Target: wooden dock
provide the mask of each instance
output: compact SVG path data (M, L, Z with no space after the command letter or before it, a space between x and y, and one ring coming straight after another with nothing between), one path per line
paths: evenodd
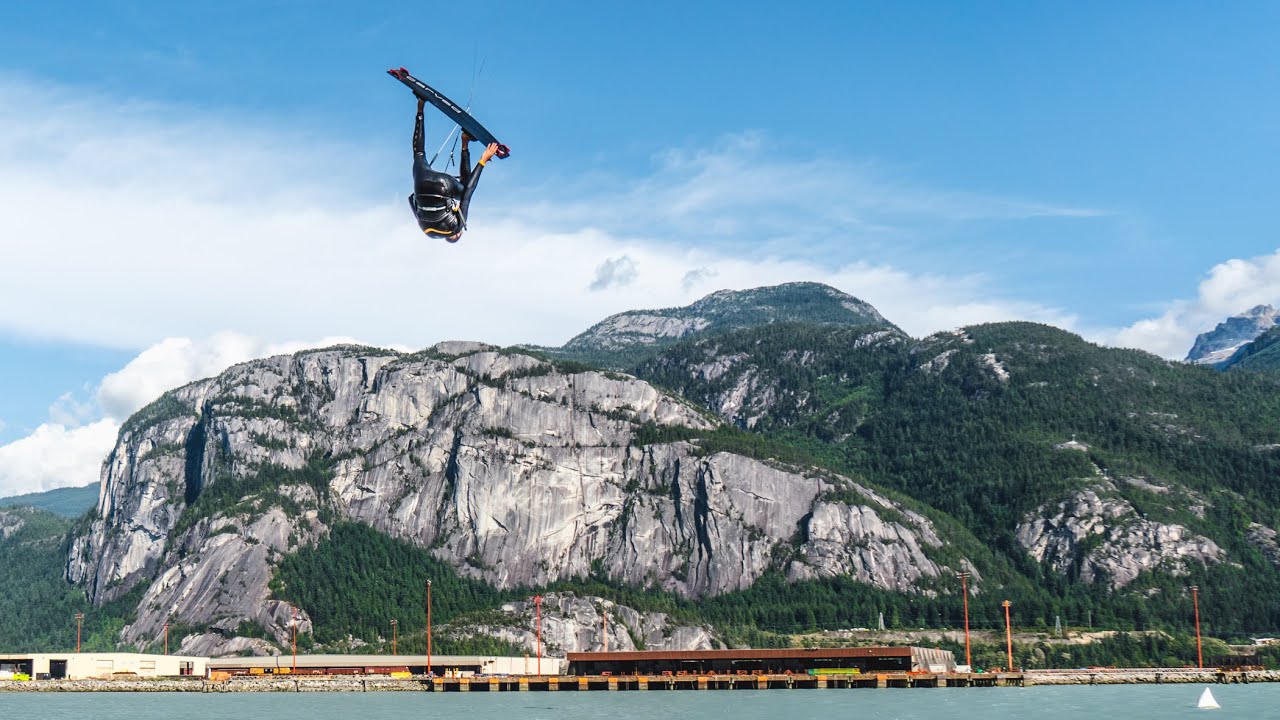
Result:
M968 687L1000 687L1023 686L1023 673L869 673L864 675L834 675L824 676L764 674L738 675L633 675L617 676L441 677L424 679L425 689L440 692L606 691L739 690L798 689L911 688Z

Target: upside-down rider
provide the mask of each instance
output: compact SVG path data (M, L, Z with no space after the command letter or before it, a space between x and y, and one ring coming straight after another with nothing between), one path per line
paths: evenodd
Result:
M413 140L413 170L414 192L408 198L422 232L429 236L440 236L450 243L457 242L466 228L466 221L470 202L484 167L498 152L500 146L496 142L488 145L474 169L470 164L469 144L473 139L464 131L461 137L461 156L458 176L433 170L425 157L424 138L424 100L419 98Z

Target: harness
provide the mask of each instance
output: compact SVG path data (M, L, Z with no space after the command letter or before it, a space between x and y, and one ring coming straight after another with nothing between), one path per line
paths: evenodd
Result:
M435 212L444 210L448 210L457 213L461 213L460 205L456 200L450 204L446 205L426 207L422 206L417 206L419 211Z

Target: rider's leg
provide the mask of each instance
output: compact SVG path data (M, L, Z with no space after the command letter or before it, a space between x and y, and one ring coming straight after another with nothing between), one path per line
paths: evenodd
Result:
M424 109L425 101L419 99L417 105L417 110L413 140L413 152L415 156L423 156L425 159L424 136Z

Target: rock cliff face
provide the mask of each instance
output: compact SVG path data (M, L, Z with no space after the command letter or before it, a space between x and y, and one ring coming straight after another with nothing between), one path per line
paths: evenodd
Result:
M928 557L942 542L928 520L845 478L771 465L728 453L707 453L694 442L643 444L636 435L642 427L681 426L696 431L714 426L698 410L630 376L592 372L565 373L535 356L502 353L475 343L450 343L413 355L347 346L252 362L171 392L127 422L105 466L95 518L73 540L66 574L100 604L145 586L136 621L121 636L127 642L154 637L167 618L194 629L183 642L184 652L217 652L262 648L250 637L263 634L285 642L290 614L267 590L272 567L282 556L321 537L336 521L356 521L419 544L458 570L499 587L537 586L603 569L615 581L659 587L694 598L748 587L770 568L801 578L849 573L885 589L916 590L918 581L947 571Z
M0 540L6 539L20 531L24 527L25 523L20 514L16 512L0 510Z
M1063 574L1076 574L1085 582L1106 582L1115 590L1127 585L1144 572L1160 569L1175 575L1185 573L1190 563L1208 564L1222 562L1226 555L1211 539L1195 534L1182 525L1155 522L1139 515L1133 505L1117 494L1117 488L1110 480L1102 480L1073 494L1060 502L1045 505L1017 528L1017 539L1033 557Z
M1251 523L1246 534L1247 541L1256 548L1272 563L1280 567L1280 544L1277 540L1279 535L1276 530L1257 523Z

